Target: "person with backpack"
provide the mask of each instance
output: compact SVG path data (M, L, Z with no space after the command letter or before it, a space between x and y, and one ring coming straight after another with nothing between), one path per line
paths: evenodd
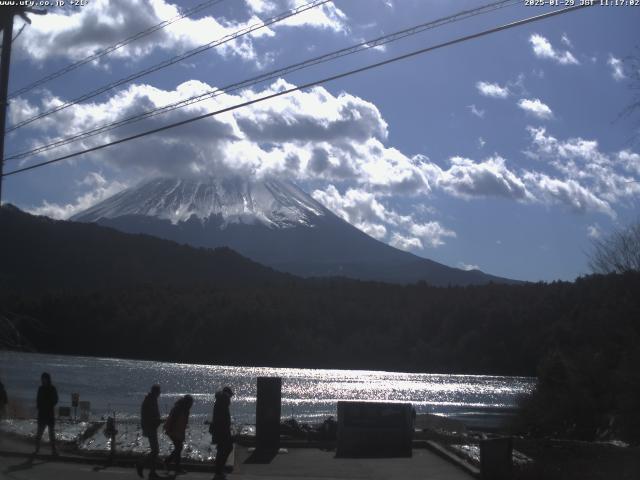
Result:
M213 416L209 431L212 435L212 442L217 446L215 462L215 474L214 479L221 480L226 479L224 468L227 460L233 449L233 442L231 432L230 399L234 394L230 387L226 386L223 389L215 394L215 401L213 409Z
M53 386L50 374L44 371L41 376L41 385L38 390L37 395L37 409L38 413L37 420L36 447L34 455L38 454L40 449L40 444L45 428L48 428L49 438L51 446L52 456L58 455L55 442L55 413L54 409L58 402L58 396L57 389Z
M180 468L181 460L181 453L184 445L190 410L193 404L193 398L190 394L185 396L176 401L164 425L164 430L171 440L173 444L174 448L170 456L165 459L165 468L168 468L171 462L175 464L175 473L186 473Z
M158 428L162 422L159 411L158 400L160 396L160 386L156 384L151 387L150 391L145 397L141 406L141 426L143 436L147 437L150 445L150 452L144 461L139 461L136 465L138 475L142 478L145 463L150 467L149 478L158 478L156 471L156 464L159 453Z

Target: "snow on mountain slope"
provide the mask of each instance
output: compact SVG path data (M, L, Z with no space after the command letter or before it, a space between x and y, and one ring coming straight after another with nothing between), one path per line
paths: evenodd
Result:
M273 179L257 180L249 180L239 177L228 177L222 178L208 177L204 179L188 179L162 178L150 180L135 187L127 189L75 216L71 220L95 222L104 219L109 219L130 215L140 215L169 221L175 225L195 217L203 221L213 216L220 216L223 220L223 227L232 223L253 224L259 223L271 228L286 228L300 225L313 226L313 218L326 214L325 208L297 187L291 183Z
M434 285L465 285L508 281L476 271L469 272L449 267L392 247L371 237L334 214L292 183L273 179L251 179L235 177L206 177L199 179L154 179L123 191L74 216L71 220L82 222L94 222L128 233L150 235L193 246L206 248L229 247L244 256L275 269L304 277L342 276L352 278L400 283L426 281Z

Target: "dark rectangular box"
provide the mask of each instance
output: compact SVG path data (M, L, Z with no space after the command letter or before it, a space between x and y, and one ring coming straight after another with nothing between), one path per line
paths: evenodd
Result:
M480 441L480 450L481 478L484 480L507 480L511 478L512 474L512 453L513 449L511 437L498 437L500 438L485 439Z
M413 428L412 407L410 403L354 402L340 401L338 406L337 448L336 455L342 457L410 457L412 453Z
M258 377L257 382L256 423L256 445L259 450L275 450L279 449L280 431L281 405L281 393L282 379L278 377Z

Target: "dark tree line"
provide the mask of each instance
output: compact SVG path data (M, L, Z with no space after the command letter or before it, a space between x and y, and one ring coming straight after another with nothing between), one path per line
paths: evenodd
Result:
M40 350L59 353L119 356L206 363L389 369L432 372L533 375L545 353L580 348L616 363L621 353L638 347L640 274L630 273L623 275L595 276L566 283L437 288L426 285L400 286L333 279L301 281L269 287L177 287L148 285L134 288L87 291L4 292L1 297L4 314L16 320L23 335Z

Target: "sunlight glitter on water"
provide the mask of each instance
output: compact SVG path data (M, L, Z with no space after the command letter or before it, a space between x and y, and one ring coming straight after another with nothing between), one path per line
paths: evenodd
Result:
M280 376L283 382L283 417L293 415L300 420L320 418L335 414L337 401L354 400L411 402L419 413L435 413L455 416L457 412L514 407L519 397L530 392L535 382L533 378L462 375L427 374L374 371L196 365L102 358L0 352L1 376L11 396L22 399L25 405L33 405L41 371L49 371L59 391L62 405L69 404L70 392L79 392L82 400L89 400L96 415L114 411L128 418L138 415L140 402L153 383L160 383L162 387L160 405L165 415L179 397L188 393L195 397L193 413L205 417L210 414L215 391L229 384L236 393L232 406L233 418L240 423L253 423L255 416L256 378L260 376Z

